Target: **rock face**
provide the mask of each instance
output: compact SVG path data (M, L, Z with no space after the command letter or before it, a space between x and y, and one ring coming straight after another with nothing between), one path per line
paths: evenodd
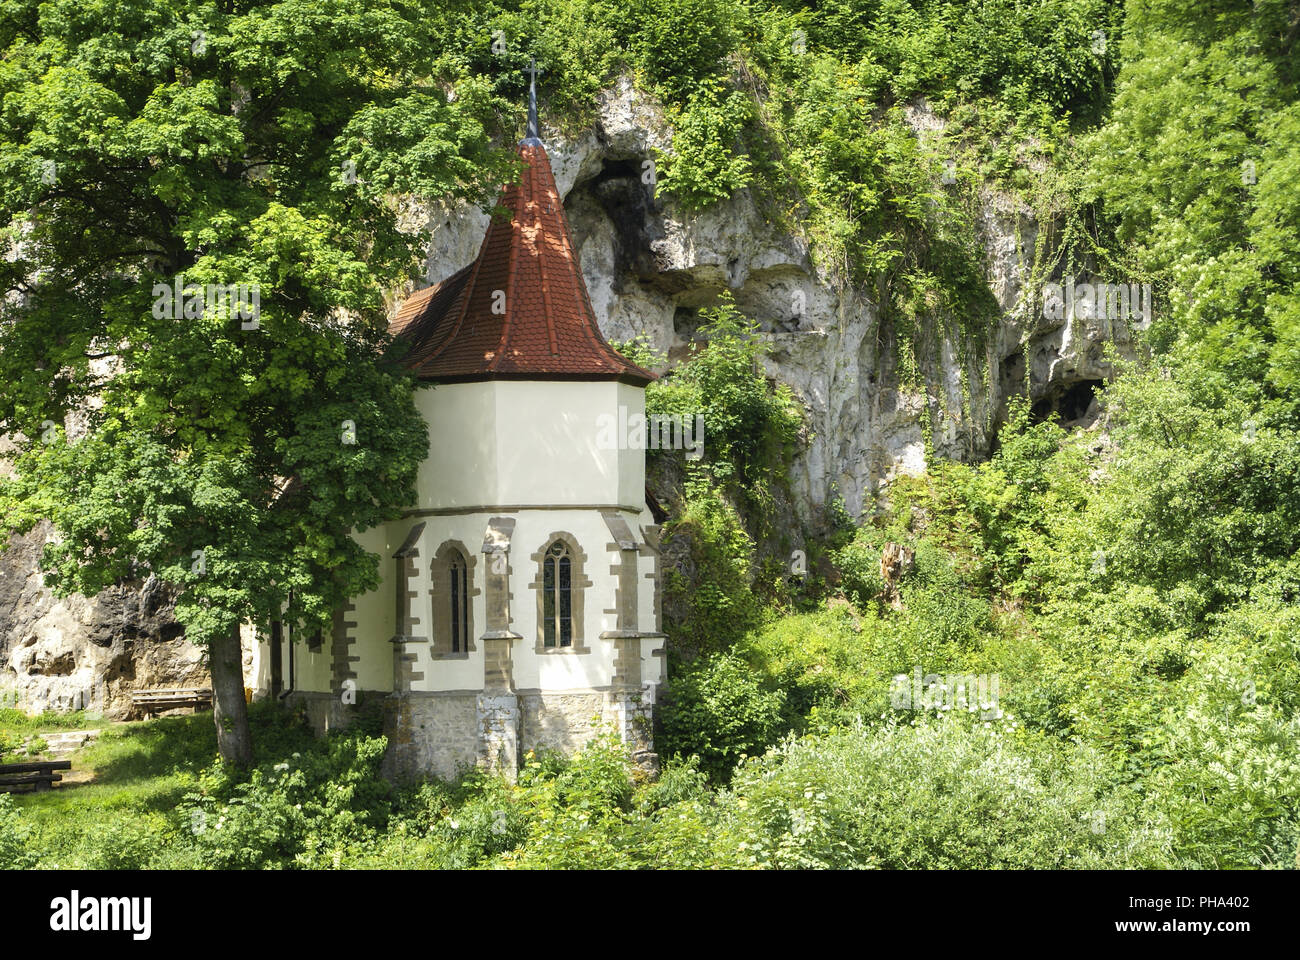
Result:
M41 524L25 537L17 538L0 558L0 702L31 712L88 709L115 719L124 718L130 710L130 690L166 686L211 686L201 649L187 640L173 618L170 599L156 581L110 588L92 600L79 595L57 600L45 586L36 564L50 531L48 524Z

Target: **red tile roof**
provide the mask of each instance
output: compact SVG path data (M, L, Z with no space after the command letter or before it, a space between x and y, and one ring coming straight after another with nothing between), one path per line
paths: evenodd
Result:
M405 362L416 369L421 379L449 382L498 379L536 379L615 380L644 385L657 377L621 356L603 338L591 306L547 154L539 141L532 138L520 144L519 153L526 165L520 183L506 187L499 202L513 216L493 216L476 261L439 284L411 295L390 323L389 332L411 344Z

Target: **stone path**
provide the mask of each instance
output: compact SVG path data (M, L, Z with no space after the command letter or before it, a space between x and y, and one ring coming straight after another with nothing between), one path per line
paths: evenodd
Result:
M83 747L88 742L98 737L100 730L65 731L46 733L41 735L48 745L48 753L53 756L60 757L73 753Z

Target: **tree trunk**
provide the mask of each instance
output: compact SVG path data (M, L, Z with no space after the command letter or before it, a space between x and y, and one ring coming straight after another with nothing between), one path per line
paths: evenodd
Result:
M251 738L243 682L240 629L237 624L228 635L216 637L210 643L210 667L213 684L214 717L219 754L224 762L235 767L248 767L252 760Z

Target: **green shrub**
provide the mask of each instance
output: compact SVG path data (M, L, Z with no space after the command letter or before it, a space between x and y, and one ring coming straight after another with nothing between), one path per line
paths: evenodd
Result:
M647 388L646 413L703 417L703 459L682 461L683 481L674 516L664 528L664 551L683 562L669 565L665 573L665 627L678 654L689 659L703 652L725 650L763 620L766 594L780 592L779 580L757 564L755 538L772 537L774 491L787 483L787 467L802 423L801 408L787 387L770 384L759 362L765 348L753 322L740 315L728 295L719 306L703 312L704 344L669 376ZM648 358L650 352L643 343L632 343L633 353Z
M634 790L629 770L626 745L613 732L606 732L587 743L571 762L555 779L555 792L557 801L572 809L585 810L597 815L604 811L627 810Z
M412 833L408 824L399 822L388 832L377 838L360 840L350 846L337 861L337 869L360 870L428 870L465 869L467 865L458 853L440 836L426 836Z
M732 0L637 0L630 7L639 26L634 43L634 54L638 64L652 80L664 86L669 95L678 98L688 94L699 81L719 73L725 66L725 60L738 39L735 25L745 16L744 11Z
M317 748L294 754L291 759L256 768L243 783L234 781L219 762L202 774L199 792L190 794L178 810L178 827L189 836L203 864L217 869L282 868L288 866L333 866L353 842L371 836L386 823L391 811L390 788L379 772L387 740L350 732L325 739Z
M645 814L677 804L702 799L708 792L708 779L701 769L699 755L692 755L684 758L678 757L670 759L664 763L659 778L643 789L638 796L638 812Z
M726 89L721 82L711 81L699 87L685 105L671 114L674 127L674 153L660 157L660 189L674 194L687 209L697 209L728 198L749 184L753 167L751 160L739 147L740 137L753 117L753 107L748 97L741 91Z
M817 613L788 616L764 625L741 642L736 650L771 687L784 692L783 728L800 728L812 710L841 710L875 716L887 709L890 678L905 667L886 661L884 635L888 628L872 611L859 615L843 604Z
M754 322L738 311L729 293L723 294L719 305L701 312L701 347L667 377L647 388L647 413L702 414L705 422L704 459L708 476L720 482L740 484L736 494L760 494L762 489L782 480L802 422L802 409L787 385L769 383L760 362L768 347ZM751 492L742 488L755 486L761 489Z
M684 667L672 677L670 691L663 706L664 751L671 756L699 755L701 769L715 782L725 781L742 757L760 752L779 735L784 696L782 692L765 690L759 678L742 659L732 654L714 654Z
M407 835L414 835L425 842L423 857L437 857L436 867L443 869L463 869L477 866L520 845L528 835L528 822L519 799L502 779L479 770L472 770L455 784L430 783L421 786L417 791L412 809L389 829Z
M138 814L133 817L122 816L103 823L94 831L87 834L72 858L79 868L96 870L137 870L152 866L156 856L171 846L173 829L162 814Z
M0 794L0 864L6 869L33 869L40 863L41 857L32 846L32 829L24 823L20 811L16 808L13 798L8 794Z
M883 539L869 533L870 528L863 527L853 540L832 554L832 560L840 575L840 589L861 610L877 609L886 584L880 573L880 565L883 549L883 542L872 542Z
M1159 727L1147 733L1147 749L1156 761L1146 783L1152 802L1166 814L1174 832L1175 849L1188 867L1211 869L1294 866L1300 819L1300 713L1296 711L1297 684L1300 679L1300 646L1294 633L1300 614L1294 608L1262 603L1255 608L1237 611L1218 626L1212 646L1200 653L1177 684L1177 695L1165 706Z
M729 831L751 865L802 868L976 869L1151 867L1169 865L1168 831L1141 816L1134 797L1115 785L1113 772L1096 752L953 717L868 728L859 724L787 741L779 748L742 766L722 802L727 812L722 830Z
M528 759L520 779L522 804L527 812L528 838L524 844L503 856L503 862L511 866L532 869L625 869L636 865L630 847L629 814L634 788L626 747L614 734L606 733L593 739L559 769L533 758Z
M666 609L677 614L667 626L678 654L686 657L725 650L762 621L763 611L751 585L755 546L735 509L715 486L700 484L691 488L680 515L669 524L663 540L666 551L684 541L689 564L684 572L673 568L665 572L664 592Z

